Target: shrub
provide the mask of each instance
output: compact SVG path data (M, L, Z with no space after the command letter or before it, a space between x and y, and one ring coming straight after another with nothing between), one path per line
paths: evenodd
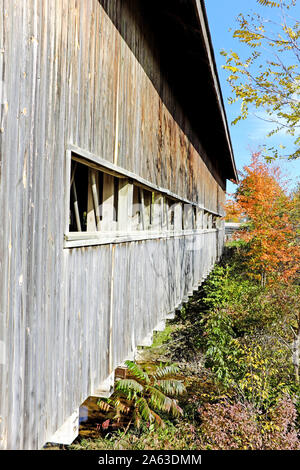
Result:
M205 319L204 328L204 334L206 338L206 349L205 354L206 362L206 366L210 368L215 374L216 378L227 386L232 382L232 378L237 371L236 366L240 353L238 344L234 337L234 333L232 327L232 323L230 318L224 310L218 310L213 312Z
M269 413L268 419L262 428L264 447L265 450L300 450L300 444L299 435L297 434L296 425L297 413L295 405L292 400L288 395L284 395L279 401L277 405Z
M291 398L286 394L277 403L277 405L271 408L264 414L258 409L249 403L244 403L240 402L230 403L226 400L215 404L206 404L198 409L201 416L202 423L200 429L203 446L207 449L216 450L300 450L300 442L296 427L296 420L297 414L295 406Z
M204 443L207 449L218 450L234 450L253 449L257 450L262 449L262 437L257 424L255 410L251 405L239 403L230 404L227 400L214 404L207 404L199 409L202 421L200 430L203 437Z

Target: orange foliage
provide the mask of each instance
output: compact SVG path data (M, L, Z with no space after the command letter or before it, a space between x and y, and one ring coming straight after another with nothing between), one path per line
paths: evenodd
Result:
M300 255L300 250L296 243L296 239L291 218L293 202L284 189L279 168L261 161L259 153L254 153L250 165L245 167L237 190L235 194L235 203L240 214L244 215L249 222L246 228L238 232L238 238L249 243L249 266L253 274L264 283L267 277L269 281L279 278L284 281L288 281L294 278L299 267Z
M242 215L240 211L240 208L236 202L231 199L228 199L224 205L226 214L225 217L225 221L228 222L237 222L237 223L241 221L241 217Z

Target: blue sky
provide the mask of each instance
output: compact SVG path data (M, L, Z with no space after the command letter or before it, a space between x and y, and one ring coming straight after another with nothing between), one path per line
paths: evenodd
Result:
M292 149L292 138L282 133L271 138L266 137L267 132L271 130L268 124L253 115L249 116L247 120L238 122L235 126L231 125L231 121L236 117L240 104L234 105L229 105L226 100L231 94L231 90L226 80L228 73L221 68L225 62L225 58L219 54L222 49L228 51L233 50L238 53L241 57L246 58L250 55L248 49L242 47L237 39L232 38L232 34L237 25L235 20L239 13L247 14L253 11L257 11L266 17L277 20L279 12L276 8L270 8L262 7L254 0L205 0L206 8L218 71L231 137L237 169L242 170L243 166L250 163L251 151L257 150L259 146L265 144L269 147L280 144L284 145L288 148ZM281 160L277 162L290 181L290 188L293 188L300 179L300 160L286 162ZM300 19L300 0L298 0L297 6L293 10L293 15ZM228 181L227 190L229 193L234 191L236 186ZM232 28L231 33L228 28Z

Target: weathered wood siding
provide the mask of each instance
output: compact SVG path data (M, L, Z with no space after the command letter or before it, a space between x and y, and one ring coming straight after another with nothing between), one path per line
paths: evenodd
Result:
M66 388L64 401L68 407L67 416L88 396L97 389L100 383L140 344L147 334L151 333L161 320L166 318L201 282L211 269L217 257L216 232L212 230L201 234L166 239L148 240L108 245L101 248L91 247L72 249L65 253L66 269L65 289L66 301L69 311L66 316L63 358L56 367L65 368L67 382L72 385L72 389Z
M0 447L12 449L39 449L63 422L147 333L169 312L173 310L211 267L217 256L216 230L185 237L70 249L64 249L65 209L65 152L68 144L73 144L102 157L182 196L200 203L212 211L221 212L224 193L219 176L210 171L182 130L190 125L182 114L182 126L175 122L144 69L124 40L98 0L0 0L0 77L5 87L0 116L0 294L0 345L3 352L0 362ZM128 15L125 1L109 0L111 13L120 19L133 36L136 46L160 81L162 87L169 87L160 76L149 43L133 18ZM190 249L194 242L199 244L198 252ZM218 249L220 254L223 234L221 230Z

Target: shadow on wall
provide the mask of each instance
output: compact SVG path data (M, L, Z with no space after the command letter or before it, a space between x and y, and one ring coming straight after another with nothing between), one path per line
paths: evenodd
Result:
M223 130L223 123L220 115L210 68L203 41L199 23L193 2L178 0L152 0L148 2L142 2L138 0L98 0L101 5L140 64L151 81L165 106L217 179L222 188L225 182L218 176L225 173L220 167L219 156L224 154L224 150L227 146ZM209 160L206 153L209 153Z

